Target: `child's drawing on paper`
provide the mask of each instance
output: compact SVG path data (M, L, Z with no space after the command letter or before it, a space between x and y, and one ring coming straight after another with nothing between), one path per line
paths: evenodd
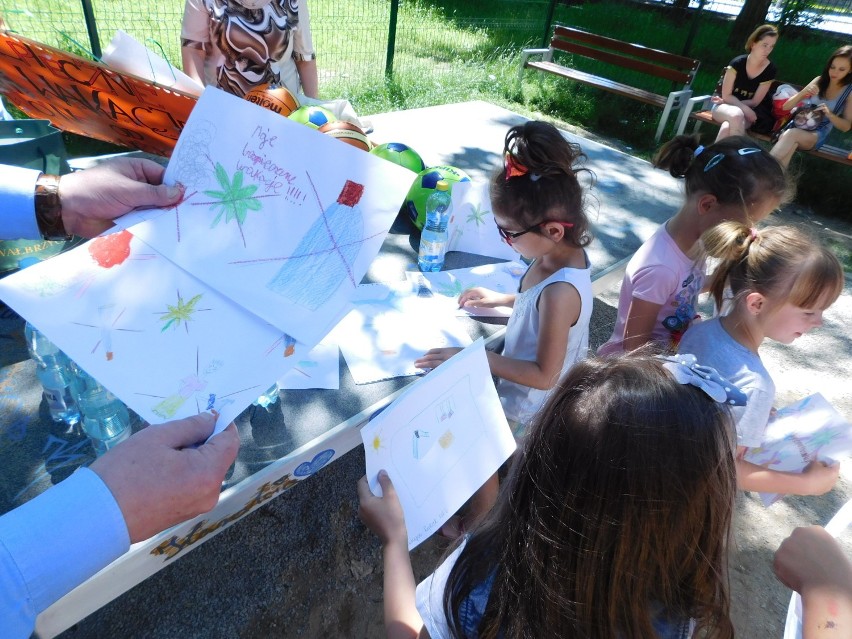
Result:
M147 212L133 228L134 235L201 281L309 348L317 344L345 314L352 294L368 270L397 214L410 184L409 170L325 136L277 114L213 88L206 89L195 106L176 145L164 177L166 184L183 183L187 196L176 208ZM228 126L221 126L221 113L228 113Z
M361 384L399 376L416 375L422 371L413 365L421 351L429 348L430 340L437 340L445 345L465 346L471 342L465 327L455 318L454 305L436 303L431 297L420 297L408 282L389 284L366 284L358 287L353 309L334 329L331 336L339 345L355 382Z
M117 233L87 243L0 281L0 292L7 303L31 321L78 364L151 424L192 415L211 406L220 411L224 426L294 365L296 357L268 356L269 345L281 338L282 332L234 304L171 262L152 253L151 248L128 233ZM44 281L59 281L70 284L56 288L45 298L37 286Z
M373 418L362 430L368 479L373 494L380 495L376 478L380 469L386 470L392 479L405 514L410 549L438 529L508 457L515 448L515 442L504 416L491 376L482 339L478 340L426 376L410 386L389 406Z
M131 253L130 247L130 243L133 237L129 231L124 230L105 236L96 238L87 244L87 249L92 258L99 267L107 269L123 264L125 260L129 258Z
M100 321L97 325L78 322L73 323L90 328L98 329L100 333L100 337L90 352L95 353L99 348L103 348L105 355L106 361L112 361L114 357L114 353L112 341L112 331L121 331L142 333L142 329L136 329L124 328L116 326L128 308L125 307L116 312L114 303L98 306L98 313Z
M748 449L745 455L746 460L773 470L801 472L812 461L830 462L838 461L852 455L852 427L821 394L817 393L777 411L769 422L761 446ZM766 506L778 500L780 495L762 493L761 498Z
M153 412L164 419L172 419L185 402L205 390L208 384L207 378L222 366L222 361L212 360L205 368L203 372L199 371L197 361L195 372L181 379L176 392L164 398L152 407ZM197 412L204 410L196 399Z
M357 286L353 266L360 249L364 230L361 211L357 205L364 191L363 185L347 180L336 202L322 212L299 243L294 253L267 284L269 289L294 303L314 311L346 281L353 287Z
M406 277L417 289L417 294L421 297L436 295L445 298L449 301L455 302L464 291L477 286L504 293L517 293L521 277L526 270L525 266L518 262L506 262L461 269L457 269L432 273L406 272ZM511 307L486 308L474 307L459 308L455 303L455 314L462 316L479 316L508 317L511 313Z
M481 420L476 405L476 400L471 391L470 378L465 378L458 381L452 389L437 399L423 411L412 418L410 422L393 434L390 441L390 451L396 473L402 480L417 506L422 506L430 497L443 478L439 473L424 481L422 465L426 464L433 468L441 468L445 473L449 471L477 446L484 433L483 429L463 427L467 424L475 424ZM425 437L422 433L434 433L436 437ZM411 465L412 456L418 461L418 465ZM445 443L436 445L439 437Z
M459 182L452 187L452 205L448 229L448 251L463 251L476 254L506 259L515 259L516 255L510 246L501 241L495 230L490 198L487 182Z
M339 389L340 383L339 349L336 343L326 339L305 354L303 350L296 353L296 362L294 367L278 380L278 385L281 390L322 389Z
M201 300L204 294L198 293L186 302L178 290L176 304L167 304L167 311L160 313L160 321L164 322L160 332L164 332L171 327L177 329L182 323L188 334L189 332L189 322L193 320L196 312L210 311L210 308L195 308Z
M276 351L283 346L283 357L291 357L296 351L297 342L294 338L284 332L267 350L266 355Z

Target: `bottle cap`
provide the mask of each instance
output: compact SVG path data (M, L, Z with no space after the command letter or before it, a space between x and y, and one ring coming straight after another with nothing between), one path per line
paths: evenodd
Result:
M442 179L437 182L436 186L436 190L439 191L448 191L449 189L449 183L445 180Z
M338 198L337 202L343 205L353 207L358 203L363 193L364 189L364 185L348 180L347 180Z

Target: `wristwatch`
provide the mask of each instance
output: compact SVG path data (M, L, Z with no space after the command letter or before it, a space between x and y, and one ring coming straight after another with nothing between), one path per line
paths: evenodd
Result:
M44 239L51 241L67 241L73 238L65 230L61 214L61 204L59 192L60 176L42 173L37 179L36 183L34 200L37 225Z

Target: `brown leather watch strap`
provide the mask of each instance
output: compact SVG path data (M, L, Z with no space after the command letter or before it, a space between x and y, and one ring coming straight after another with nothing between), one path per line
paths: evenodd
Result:
M61 203L59 193L59 176L47 174L41 174L36 181L34 202L37 225L42 235L45 240L69 240L73 237L67 233L64 227L61 214Z

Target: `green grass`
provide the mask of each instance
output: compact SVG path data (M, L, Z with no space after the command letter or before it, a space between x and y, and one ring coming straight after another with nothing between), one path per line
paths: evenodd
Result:
M416 0L401 2L391 79L384 77L389 16L388 0L310 0L311 22L318 58L321 98L347 98L361 115L477 99L487 100L524 114L580 126L603 136L618 139L640 156L649 157L654 149L654 134L660 110L543 73L528 71L518 86L519 51L524 47L541 46L548 0L467 0L463 2ZM554 18L556 22L675 53L682 53L691 18L684 24L677 23L671 10L627 2L590 0L578 6L558 5ZM92 0L104 46L119 27L143 42L149 38L160 44L171 62L180 65L179 32L184 0ZM24 35L61 48L78 51L88 40L77 0L0 0L0 12L13 28ZM807 178L800 188L800 200L830 215L850 216L842 203L852 201L847 168L811 158L796 159L796 164ZM781 79L804 84L820 72L829 54L841 43L821 33L810 37L782 38L773 54ZM689 55L703 62L694 86L696 94L711 93L724 66L736 53L724 45L733 22L704 13ZM590 72L664 93L670 90L670 84L576 57L566 62ZM71 140L74 151L85 153L85 140ZM708 139L715 135L715 127L707 127ZM841 142L850 146L848 135Z

